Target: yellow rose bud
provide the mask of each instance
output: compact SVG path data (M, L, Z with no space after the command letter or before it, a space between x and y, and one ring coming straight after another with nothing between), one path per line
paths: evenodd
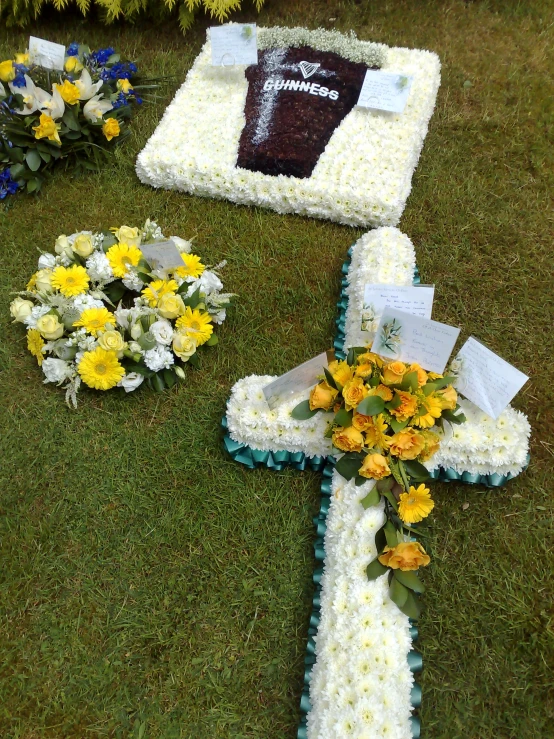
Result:
M382 374L383 382L388 385L401 383L404 375L407 371L406 365L400 361L394 361L384 366Z
M343 389L342 393L345 403L345 407L347 411L355 409L368 394L368 389L361 377L355 377L355 378L347 382Z
M403 460L412 460L417 458L421 453L425 446L425 438L422 433L410 427L407 427L395 434L387 441L391 454Z
M26 300L18 297L11 302L10 307L10 313L16 322L23 322L31 313L32 309L34 305L32 301Z
M332 437L332 442L334 446L342 451L349 452L360 452L364 444L364 437L359 431L352 426L349 427L345 428L340 427L335 430Z
M60 323L57 316L52 314L47 314L42 316L38 319L36 328L45 339L50 340L54 340L59 338L63 335L64 327L62 323Z
M349 366L346 361L340 361L334 360L329 364L328 368L334 380L343 386L352 378L353 374L352 370Z
M83 65L80 61L77 56L70 56L65 59L64 66L65 71L69 73L73 73L81 71L83 69Z
M6 60L0 63L0 81L7 83L13 81L16 75L14 64L12 60Z
M310 393L309 406L311 411L318 409L329 410L333 405L335 399L338 393L336 389L331 387L326 381L315 386Z
M407 391L403 391L395 390L395 394L400 400L400 405L396 408L389 410L395 416L398 421L405 421L412 417L416 412L420 403L417 398Z
M184 314L185 312L185 306L180 295L176 295L172 293L166 293L161 296L158 303L158 311L162 317L169 319L174 319Z
M127 244L129 246L139 247L141 242L141 231L136 227L131 227L124 225L119 228L119 229L112 231L119 242Z
M102 128L103 133L106 139L109 141L118 136L120 132L120 126L118 120L110 116L105 122Z
M454 410L456 406L457 402L457 393L452 385L448 385L447 387L436 392L436 396L439 401L441 405L441 409L446 410Z
M52 290L51 278L52 276L52 269L43 269L36 272L36 277L35 284L37 291L42 292L47 292Z
M420 365L416 363L412 363L409 368L408 372L417 372L418 380L418 387L425 385L428 379L428 374Z
M188 335L178 332L174 337L172 347L174 352L181 360L186 362L196 351L197 345L196 341Z
M112 351L116 352L118 357L122 357L126 344L120 332L116 330L107 330L98 338L98 343L101 348L107 351Z
M367 454L359 471L359 475L367 478L379 480L390 475L391 473L387 460L383 455L376 453L374 454Z
M94 249L91 234L79 234L75 239L73 243L72 250L76 253L83 258L87 258L92 253Z
M378 557L380 563L393 569L399 569L403 571L417 570L421 566L427 566L430 562L430 558L426 553L422 546L419 542L401 542L392 548L385 546L383 554Z

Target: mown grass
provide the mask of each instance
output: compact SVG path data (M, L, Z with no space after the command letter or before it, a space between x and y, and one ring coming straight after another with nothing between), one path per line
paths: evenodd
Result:
M0 517L2 572L0 579L0 736L12 739L103 737L277 739L296 736L313 567L311 518L317 507L319 477L311 473L248 471L231 462L221 448L218 426L232 382L249 373L279 373L329 347L334 331L334 308L346 249L362 232L336 225L153 190L138 184L133 163L198 51L208 21L201 21L185 39L169 26L154 30L148 25L103 27L73 18L62 28L56 18L45 18L30 32L66 43L78 38L97 46L111 44L139 60L146 73L175 75L159 103L136 116L132 138L103 173L79 180L60 171L38 199L20 197L0 207L2 447ZM423 279L437 284L435 317L462 327L462 340L473 333L532 378L514 404L527 413L534 428L530 469L504 490L437 484L430 548L435 562L426 572L426 608L420 627L424 666L423 735L429 739L537 739L550 736L553 718L552 505L551 478L553 455L551 209L552 64L546 53L553 43L551 2L315 2L272 1L262 12L259 23L354 28L361 38L438 51L444 67L441 90L401 228L413 239ZM150 215L169 233L192 237L208 264L227 258L225 285L241 296L199 372L189 371L187 382L160 396L144 390L133 395L81 393L78 410L70 412L56 388L43 385L19 326L10 324L6 305L36 266L37 248L51 249L58 233L139 223ZM1 58L25 46L26 33L0 31Z

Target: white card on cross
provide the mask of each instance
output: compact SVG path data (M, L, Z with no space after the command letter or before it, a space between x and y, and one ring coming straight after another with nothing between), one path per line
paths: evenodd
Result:
M362 312L361 330L372 334L376 332L380 316L385 307L389 307L429 319L431 318L434 295L434 285L401 286L366 283L364 290L364 300Z
M210 27L211 59L212 65L217 66L250 65L258 63L256 24L237 24L233 23L215 27Z
M418 363L422 368L442 375L461 329L390 308L385 308L381 317L375 338L371 347L371 351L387 358L400 360L409 363Z
M380 70L367 70L357 104L361 107L397 113L403 112L407 102L413 77L407 75L386 73Z
M462 347L456 358L456 362L459 366L455 386L461 394L494 419L498 417L529 378L489 349L472 336L471 336Z
M31 62L46 69L53 70L63 70L65 58L65 46L57 43L48 41L37 37L30 36L29 41L29 57Z
M169 270L184 266L183 260L178 250L173 241L170 239L166 241L149 244L141 244L140 249L144 257L151 267L157 269Z
M272 409L289 399L295 394L306 390L316 385L324 370L334 358L334 351L329 350L304 363L289 371L267 385L263 389L264 395L269 406Z

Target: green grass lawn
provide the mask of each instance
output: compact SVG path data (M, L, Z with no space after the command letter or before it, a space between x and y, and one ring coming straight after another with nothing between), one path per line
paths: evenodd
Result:
M0 738L7 739L110 737L153 739L293 739L296 735L312 587L312 518L318 507L319 476L314 473L247 471L225 456L218 427L232 383L250 373L280 373L326 349L332 342L341 263L360 230L146 188L135 178L134 161L199 50L209 21L202 18L185 38L169 26L153 30L149 24L105 27L72 18L65 27L53 16L22 32L0 30L0 59L25 48L28 32L67 44L75 39L96 46L112 45L139 61L145 73L175 75L159 103L135 116L132 136L103 173L79 179L60 171L37 198L22 196L0 204L1 450L0 477ZM462 327L461 341L474 334L532 378L513 404L527 413L533 426L532 459L529 470L502 490L436 483L430 547L434 562L425 572L427 591L418 647L424 655L422 725L425 739L545 739L553 734L552 483L554 444L552 241L552 81L552 2L392 1L382 3L269 0L258 23L352 28L364 39L437 51L444 67L436 109L400 228L413 239L423 282L436 282L435 318ZM242 296L219 333L220 345L204 354L202 371L188 370L187 381L160 396L144 388L134 394L82 392L77 411L66 408L61 391L43 383L20 326L9 323L8 303L35 269L38 248L51 250L59 233L142 223L147 216L157 220L165 232L193 238L205 264L228 259L224 286Z

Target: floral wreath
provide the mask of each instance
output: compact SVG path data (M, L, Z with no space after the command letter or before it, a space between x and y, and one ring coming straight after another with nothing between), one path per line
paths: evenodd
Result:
M176 236L170 238L169 245L176 257L169 268L164 268L151 256L149 261L140 249L168 243L155 222L147 220L142 228L123 226L101 233L86 231L57 237L54 254L43 251L38 261L38 271L33 274L27 286L9 306L12 317L27 327L27 346L44 373L46 383L55 383L66 388L66 401L76 406L76 396L81 383L101 392L122 386L127 393L133 391L144 382L157 391L172 387L178 379L185 379L184 365L199 366L198 348L218 343L213 324L222 324L233 295L222 292L223 286L217 271L225 266L225 261L209 270L191 250L191 243Z

